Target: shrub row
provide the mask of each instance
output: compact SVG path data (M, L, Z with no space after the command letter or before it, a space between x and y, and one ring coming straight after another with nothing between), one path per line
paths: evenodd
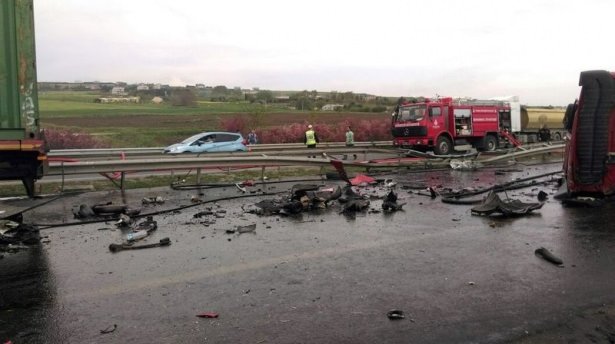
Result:
M110 147L104 141L95 137L88 133L79 132L71 130L59 129L45 129L44 133L47 143L49 149L82 149L105 148Z
M348 118L336 124L313 123L313 127L321 142L341 142L345 141L346 126L350 126L354 134L355 141L375 141L392 140L391 133L390 122L387 118L366 120ZM284 143L303 142L304 134L307 129L308 122L303 123L295 123L281 126L277 126L260 129L255 129L259 139L259 143ZM248 126L247 119L237 116L231 118L227 118L220 121L220 125L225 131L242 132L246 137Z

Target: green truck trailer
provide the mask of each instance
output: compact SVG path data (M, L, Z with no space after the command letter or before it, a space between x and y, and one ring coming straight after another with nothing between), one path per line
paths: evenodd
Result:
M31 198L34 194L34 182L45 174L48 165L46 144L40 126L37 87L34 22L33 17L33 0L0 0L0 180L22 180L27 192Z

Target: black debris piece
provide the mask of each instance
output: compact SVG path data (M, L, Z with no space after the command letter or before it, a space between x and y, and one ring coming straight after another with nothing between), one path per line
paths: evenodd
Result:
M142 199L142 203L143 205L152 204L162 204L166 201L165 200L164 198L160 196L155 196L157 197L147 197Z
M108 249L112 252L118 252L124 250L128 250L141 249L157 247L166 246L170 245L171 243L170 239L168 237L161 239L158 243L138 245L122 244L110 244Z
M153 231L157 229L157 221L153 220L153 216L148 216L145 221L140 222L136 227L135 230L144 230L148 232L148 233Z
M255 232L256 228L256 224L250 224L252 225L241 226L237 226L236 230L238 234L248 233L253 232Z
M557 257L550 252L550 251L543 247L541 247L535 250L535 254L541 257L547 261L552 263L556 265L561 265L563 264L563 260L558 257Z
M193 218L202 218L204 216L209 216L214 214L214 213L211 209L207 209L209 210L202 211L193 215Z
M428 189L430 193L430 197L432 198L436 198L437 197L437 193L435 191L433 187L429 187Z
M564 264L564 262L561 258L557 257L550 252L550 251L543 247L539 248L538 247L534 253L536 255L541 257L545 260L556 265L560 265Z
M308 191L312 191L317 190L319 186L318 185L310 184L295 184L291 189L291 199L299 199L304 196L305 196Z
M341 195L338 199L339 203L345 203L350 201L351 200L362 198L361 196L354 191L351 185L348 185L343 188Z
M130 227L133 223L133 219L129 217L130 216L124 214L120 214L120 216L117 222L116 221L116 226L121 227Z
M548 195L547 193L543 191L539 191L537 197L540 202L544 202L548 199Z
M382 204L382 209L385 211L391 211L389 212L400 210L402 209L402 207L405 203L398 204L397 201L398 197L396 193L395 192L391 190L386 196Z
M370 202L369 200L363 199L353 199L355 200L351 200L344 204L342 212L345 213L361 212L366 210L369 208Z
M115 205L111 203L113 202L109 202L104 204L99 204L92 206L92 209L95 214L100 215L107 215L120 214L125 213L125 212L128 207L127 205Z
M114 324L100 331L101 334L106 334L114 332L117 328L117 324Z
M405 318L405 315L403 311L401 310L392 310L387 313L387 317L391 320L400 320Z
M256 209L252 209L248 210L248 212L257 214L262 215L271 215L279 213L282 208L284 204L283 201L275 199L267 199L259 202L255 204Z
M78 209L73 209L73 213L75 218L79 219L83 219L90 218L95 216L94 212L90 206L86 204L81 204Z
M73 214L75 218L80 219L86 219L96 217L114 217L118 215L123 214L130 216L136 216L141 212L141 208L131 208L126 205L115 205L110 202L103 204L97 204L93 206L90 206L86 204L81 204L77 209L73 209Z
M491 191L481 204L472 208L471 211L473 215L478 215L487 216L491 215L512 216L526 215L537 209L540 209L544 204L543 202L537 203L525 203L518 200L502 200L495 192Z
M353 190L351 185L346 185L341 193L341 195L338 200L342 205L342 213L349 214L349 213L360 212L367 210L369 208L370 202L369 200L364 198Z
M141 210L140 208L131 208L129 207L125 209L123 213L129 216L135 216L140 214Z
M40 235L38 227L32 225L20 223L8 220L0 220L0 246L9 245L35 245L40 243ZM0 247L0 251L4 248Z
M282 205L281 209L279 211L280 214L286 215L293 214L297 214L302 212L304 208L303 203L299 200L292 200Z

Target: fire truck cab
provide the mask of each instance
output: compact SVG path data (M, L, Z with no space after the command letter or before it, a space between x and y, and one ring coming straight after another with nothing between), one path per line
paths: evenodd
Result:
M392 123L392 131L394 146L414 149L422 151L432 149L437 155L445 155L453 152L454 145L468 144L479 150L495 150L499 146L501 138L515 139L510 135L511 127L511 105L505 101L455 99L447 97L434 100L426 99L422 102L401 104L393 114Z

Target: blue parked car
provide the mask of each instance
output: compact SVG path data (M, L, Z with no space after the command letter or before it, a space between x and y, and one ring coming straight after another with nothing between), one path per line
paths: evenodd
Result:
M169 154L192 153L219 152L234 152L247 151L246 145L246 141L240 133L224 132L204 132L188 138L181 142L169 146L164 149L164 153Z

